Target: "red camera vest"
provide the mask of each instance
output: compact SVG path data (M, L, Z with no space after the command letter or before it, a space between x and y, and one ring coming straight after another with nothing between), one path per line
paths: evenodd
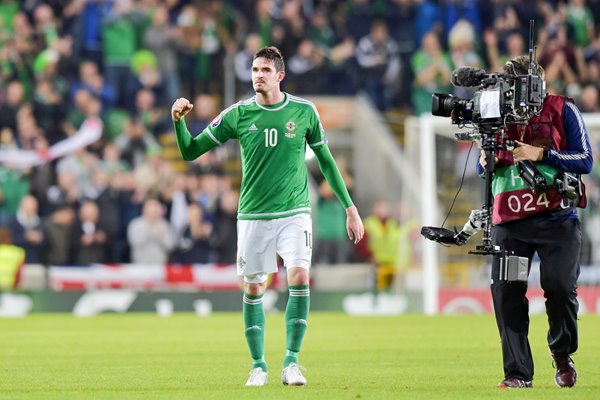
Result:
M499 161L496 166L492 184L492 191L494 198L492 221L495 225L528 217L536 214L545 213L558 208L563 198L556 190L552 189L540 194L535 194L520 176L510 151L500 150L498 154ZM573 101L563 96L547 95L544 102L540 115L532 117L526 125L520 124L507 124L507 139L515 140L535 146L558 150L564 150L568 147L563 125L563 111L566 101ZM536 165L548 183L552 183L557 170L543 163L536 163Z

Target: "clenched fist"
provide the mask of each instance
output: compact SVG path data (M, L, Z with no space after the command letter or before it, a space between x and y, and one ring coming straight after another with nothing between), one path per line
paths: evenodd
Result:
M178 98L174 103L172 107L172 117L174 121L178 121L184 117L187 113L193 109L193 105L185 98Z

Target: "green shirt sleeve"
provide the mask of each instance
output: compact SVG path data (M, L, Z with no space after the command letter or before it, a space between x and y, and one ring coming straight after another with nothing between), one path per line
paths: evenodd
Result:
M174 121L176 140L179 150L184 160L191 161L218 146L218 145L209 135L206 130L200 133L197 137L193 138L188 130L184 119L183 118L178 121Z
M327 145L322 145L314 148L313 149L319 164L320 169L329 184L344 208L347 208L353 205L353 204L340 172Z

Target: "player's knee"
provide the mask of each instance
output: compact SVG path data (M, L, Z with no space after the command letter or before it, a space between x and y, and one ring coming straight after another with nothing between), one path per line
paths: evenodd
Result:
M309 272L307 269L300 267L293 267L288 269L287 273L288 277L288 284L293 286L304 285L309 285Z
M262 295L265 291L266 287L266 282L258 283L250 283L246 282L244 288L245 292L249 295L256 296Z

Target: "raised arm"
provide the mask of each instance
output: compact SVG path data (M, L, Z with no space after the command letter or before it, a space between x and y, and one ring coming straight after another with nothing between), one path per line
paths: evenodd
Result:
M209 137L209 135L203 132L195 138L193 138L187 128L184 117L192 110L193 106L186 98L179 98L174 103L171 109L177 144L181 154L184 160L190 161L211 150L219 145Z

